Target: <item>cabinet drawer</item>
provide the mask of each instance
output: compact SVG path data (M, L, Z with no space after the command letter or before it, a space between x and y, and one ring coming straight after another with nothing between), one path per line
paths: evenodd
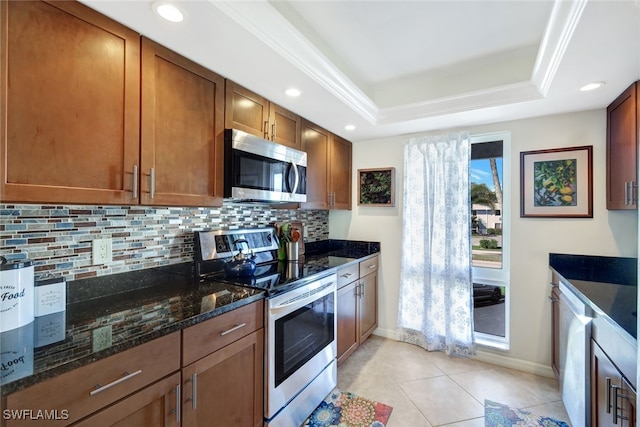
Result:
M339 269L337 273L338 282L337 285L338 289L339 289L348 284L358 279L359 277L359 266L356 262L355 264Z
M359 263L359 275L361 278L378 270L378 256L365 260Z
M80 419L110 404L179 369L180 365L180 333L176 332L77 369L8 396L6 404L8 409L17 410L21 409L32 410L34 415L39 410L57 410L59 414L68 413L68 418L64 420L47 420L47 426L63 426ZM31 420L7 420L7 427L31 425Z
M183 366L188 365L201 358L263 327L263 308L264 302L260 300L218 316L183 330L183 339L182 343L183 353Z

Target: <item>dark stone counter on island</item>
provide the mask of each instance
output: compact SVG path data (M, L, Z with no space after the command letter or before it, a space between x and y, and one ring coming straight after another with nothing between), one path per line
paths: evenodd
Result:
M582 302L589 306L598 314L604 317L635 341L637 337L637 272L638 266L636 258L573 255L550 253L549 258L549 266L564 279L564 283L568 285Z

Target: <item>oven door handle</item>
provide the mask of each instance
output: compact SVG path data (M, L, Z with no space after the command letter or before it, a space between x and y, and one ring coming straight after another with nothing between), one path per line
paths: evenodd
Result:
M269 306L269 313L273 316L275 316L282 312L290 312L292 308L299 308L304 306L311 302L318 300L320 298L330 294L335 293L336 289L335 283L330 284L327 288L323 290L301 298L297 297L292 298L289 300L274 306Z

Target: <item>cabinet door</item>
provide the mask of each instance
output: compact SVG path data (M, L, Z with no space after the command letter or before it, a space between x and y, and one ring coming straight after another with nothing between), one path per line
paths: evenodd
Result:
M621 376L617 369L596 343L592 339L591 369L592 373L591 384L591 403L592 425L594 427L620 426L620 423L614 424L614 411L616 407L614 402L613 387L621 387Z
M340 209L351 210L351 193L352 147L351 143L333 134L331 141L329 162L330 166L330 183L329 185L331 194L330 201L332 209Z
M3 69L0 89L1 109L7 120L0 120L0 186L1 201L32 202L129 204L138 202L133 197L134 166L138 164L139 148L140 41L137 33L76 2L4 1L0 3L0 31L7 36L0 51L0 65Z
M360 342L362 342L368 338L377 326L377 281L378 275L377 272L368 275L361 278L359 308L359 330Z
M358 346L359 333L357 320L358 300L358 282L357 280L337 290L337 354L338 364L340 364L349 357Z
M205 357L183 369L183 427L191 426L224 427L255 427L262 426L263 420L263 328Z
M83 420L73 425L73 427L91 427L95 426L114 427L180 427L180 414L179 410L180 400L180 373L178 372L150 386Z
M229 80L226 80L226 91L225 98L226 102L225 115L225 127L231 129L237 129L262 138L269 139L269 101L261 96L246 89Z
M141 147L142 158L141 167L141 203L149 205L200 206L222 206L223 187L223 141L224 79L216 74L143 37L142 44L142 124Z
M307 121L303 121L302 130L302 148L307 154L307 202L301 203L301 207L307 209L329 209L329 195L328 186L329 182L328 167L328 149L331 137L329 132Z
M638 192L632 186L637 183L638 128L637 83L634 83L609 105L607 109L607 209L637 209L637 199L634 203L629 199Z
M289 146L301 150L301 117L275 104L271 103L270 114L270 135L269 139L277 143Z

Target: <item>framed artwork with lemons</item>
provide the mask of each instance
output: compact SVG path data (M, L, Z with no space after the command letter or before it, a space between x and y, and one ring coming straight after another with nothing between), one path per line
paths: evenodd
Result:
M592 152L593 146L573 147L520 152L521 186L521 217L585 218L593 218Z

